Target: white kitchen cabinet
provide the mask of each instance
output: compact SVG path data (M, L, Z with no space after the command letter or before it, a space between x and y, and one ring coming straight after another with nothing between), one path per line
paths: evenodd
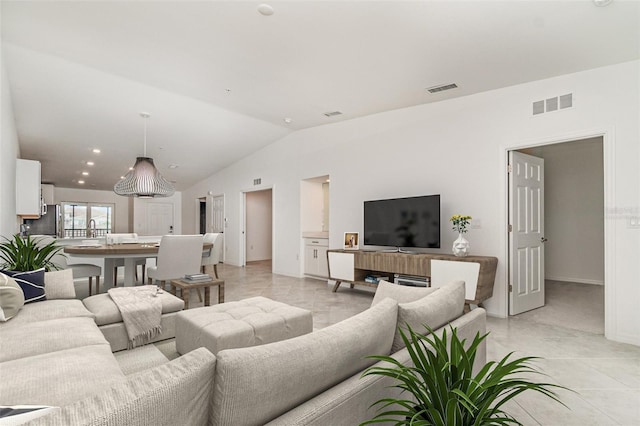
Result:
M315 276L326 278L328 277L328 265L327 261L328 239L324 238L305 238L305 274Z
M42 196L44 204L48 205L52 205L55 204L55 199L54 195L55 193L55 189L54 185L48 184L42 184L41 186Z
M41 211L41 166L40 161L17 159L16 168L16 214L23 217L30 218L36 218L40 217Z

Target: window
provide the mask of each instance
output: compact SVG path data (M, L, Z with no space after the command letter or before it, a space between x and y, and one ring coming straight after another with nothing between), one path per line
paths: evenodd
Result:
M113 213L115 208L115 204L74 203L76 202L62 202L62 212L64 224L64 236L71 238L81 238L100 237L113 232Z

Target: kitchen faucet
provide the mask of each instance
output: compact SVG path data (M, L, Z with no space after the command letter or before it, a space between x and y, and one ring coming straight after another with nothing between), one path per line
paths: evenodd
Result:
M87 237L90 238L95 238L96 236L96 224L95 219L90 219L87 229Z

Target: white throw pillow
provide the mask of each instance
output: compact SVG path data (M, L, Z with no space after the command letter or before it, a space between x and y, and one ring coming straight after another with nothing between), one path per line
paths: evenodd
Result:
M0 321L4 322L14 317L23 306L25 300L22 288L18 285L14 279L4 274L0 273Z

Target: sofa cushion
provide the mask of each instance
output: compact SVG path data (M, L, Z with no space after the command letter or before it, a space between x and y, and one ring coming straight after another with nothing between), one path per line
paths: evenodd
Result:
M26 323L19 327L6 327L0 328L0 362L53 352L82 346L107 343L105 339L92 318L82 317L56 319Z
M72 269L66 269L64 270L47 272L44 274L45 290L46 297L48 300L57 299L74 299L76 295L73 278L73 273Z
M424 325L428 326L434 330L462 315L465 302L465 286L464 281L454 281L439 288L431 294L412 302L398 304L398 329L395 334L392 352L395 352L405 347L399 331L402 328L406 334L407 324L415 331L420 332L426 332Z
M62 318L83 317L94 318L93 314L85 308L81 301L75 300L48 300L38 303L25 305L18 314L10 321L4 323L0 323L0 327L9 327L20 326L27 323L38 321L44 321L52 319Z
M43 268L33 271L0 271L8 276L13 278L23 290L25 300L25 304L42 301L46 300L45 289L44 291L45 284L44 279L45 269Z
M385 298L388 297L400 303L405 303L414 301L422 298L434 292L437 288L423 287L417 287L400 285L381 280L379 280L371 306L373 306Z
M114 426L129 425L208 425L214 372L216 361L215 356L202 347L172 361L130 376L123 382L97 395L80 400L36 421L28 424L33 426L68 425L110 425Z
M7 321L16 315L23 306L24 304L24 294L20 286L16 283L14 279L4 274L0 273L0 321Z
M107 342L103 344L86 346L22 358L0 363L0 394L2 398L2 403L7 405L22 404L37 404L59 406L63 406L92 395L97 394L126 379L110 349Z
M278 342L253 347L223 350L219 352L214 383L213 425L261 425L376 362L366 357L373 355L389 355L396 327L397 302L387 298L364 312L331 326L309 334Z
M82 302L86 308L95 315L95 320L98 326L123 322L122 316L117 306L110 297L108 293L104 293L85 298ZM161 299L162 305L162 314L176 312L182 310L184 306L183 300L167 292L163 292L158 295Z

